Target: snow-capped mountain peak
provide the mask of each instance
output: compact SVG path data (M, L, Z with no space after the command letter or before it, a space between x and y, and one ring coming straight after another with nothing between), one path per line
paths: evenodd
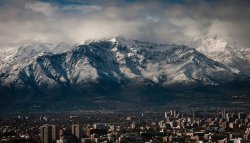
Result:
M113 39L112 37L109 41L114 43L117 42L116 38L114 37Z
M166 86L177 83L210 85L226 83L230 81L243 79L248 76L242 74L240 69L231 67L217 60L212 59L206 56L206 52L198 51L196 49L181 45L157 44L128 39L121 37L116 37L108 40L93 41L82 45L76 45L72 46L64 43L61 43L52 48L43 43L32 44L25 47L20 47L12 56L12 60L6 61L2 61L0 75L0 84L3 85L29 86L38 88L43 87L60 86L87 85L104 81L108 83L124 84L137 79L143 79L162 86ZM215 48L219 53L225 49L221 50L222 47L227 49L227 43L219 41L207 40L203 42L203 46Z
M242 48L237 45L237 43L231 42L224 39L212 38L204 38L200 39L200 44L196 46L196 50L202 53L208 57L229 67L235 70L236 71L240 71L240 72L249 76L250 76L250 50L245 48Z

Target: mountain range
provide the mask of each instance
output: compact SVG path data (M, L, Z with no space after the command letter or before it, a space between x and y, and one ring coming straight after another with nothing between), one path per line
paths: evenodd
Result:
M109 101L136 103L140 102L141 104L161 101L169 101L187 92L190 94L212 94L216 95L221 94L225 95L234 88L244 93L250 93L248 89L249 85L250 71L250 50L238 47L231 43L213 38L199 39L195 41L196 46L192 46L193 42L185 45L169 44L158 44L129 39L119 36L114 38L95 41L88 41L83 44L78 44L72 45L64 43L60 43L56 45L46 43L34 42L23 45L13 50L1 54L0 67L0 80L2 104L5 105L7 100L18 99L15 103L19 105L25 105L29 103L33 105L39 105L52 102L57 102L62 103L71 101L75 103L78 98L81 106L83 102L96 102L99 104ZM37 97L41 103L36 101Z

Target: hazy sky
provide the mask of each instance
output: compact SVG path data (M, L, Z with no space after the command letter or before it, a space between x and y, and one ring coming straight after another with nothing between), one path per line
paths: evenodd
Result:
M126 37L145 41L166 43L164 42L182 42L192 38L200 37L206 35L229 39L236 41L245 47L250 47L250 1L248 0L158 0L63 0L44 0L40 1L32 0L0 0L0 44L13 43L25 40L37 40L45 42L82 42L87 39L96 39L121 35Z

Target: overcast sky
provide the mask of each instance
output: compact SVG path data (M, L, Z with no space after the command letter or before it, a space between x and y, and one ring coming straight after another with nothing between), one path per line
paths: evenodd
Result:
M126 37L145 41L166 43L182 42L194 38L200 37L205 35L228 39L235 41L242 46L250 48L250 1L248 0L158 0L70 0L44 0L40 1L32 0L0 0L0 44L9 43L14 43L26 40L35 40L54 43L61 42L66 42L75 43L82 42L87 39L97 39L121 35Z

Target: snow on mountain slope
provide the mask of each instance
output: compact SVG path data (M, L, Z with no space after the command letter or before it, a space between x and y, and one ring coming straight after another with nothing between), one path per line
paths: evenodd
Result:
M139 76L150 79L158 83L167 84L187 82L188 83L196 82L200 82L203 84L218 84L221 82L226 82L235 78L236 73L229 68L224 65L214 61L208 58L194 49L185 46L175 45L159 44L155 44L137 41L132 40L128 40L120 38L117 43L121 47L128 49L126 53L129 55L135 55L133 60L138 63L136 64L137 70L142 74Z
M7 51L0 52L0 69L10 66L11 64L15 64L20 61L24 62L29 61L34 58L48 53L61 53L65 52L73 47L72 45L64 43L60 43L56 45L54 45L49 43L45 43L33 41L32 40L29 44L28 41L24 41L26 42L22 42L19 47L13 48Z
M67 51L68 50L72 49L72 48L76 46L67 43L61 42L62 43L58 43L55 47L54 45L54 48L52 48L53 53L62 53Z
M236 73L237 71L247 75L250 76L250 50L245 48L242 48L238 47L238 45L232 42L230 42L226 40L215 38L203 38L196 40L196 42L200 43L195 46L197 50L198 51L202 53L208 57L223 64L224 64L233 69L234 69Z
M19 48L12 56L11 60L5 61L4 66L1 66L0 77L0 86L7 86L11 85L18 86L30 86L34 88L60 86L65 87L79 85L83 86L102 81L122 84L132 80L141 79L149 80L155 83L165 86L177 83L192 84L192 83L205 85L210 84L221 84L238 79L244 78L245 76L220 63L212 60L194 49L186 46L180 45L156 44L127 39L121 37L117 37L110 40L93 41L67 49L68 45L62 44L60 49L60 43L54 50L42 44L31 45L24 48Z

